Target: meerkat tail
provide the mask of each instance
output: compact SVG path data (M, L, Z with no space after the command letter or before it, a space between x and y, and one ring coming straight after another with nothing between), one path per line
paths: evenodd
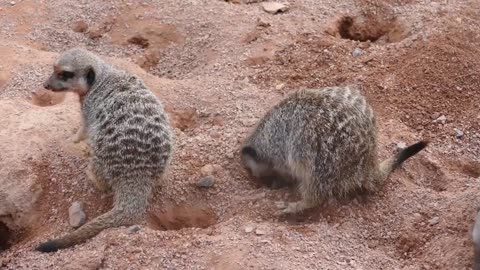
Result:
M109 228L132 225L142 217L146 211L147 203L146 194L138 195L138 193L145 193L140 190L137 192L130 190L122 192L117 191L114 206L111 210L97 217L84 225L75 231L63 237L45 242L39 245L35 250L42 252L54 252L60 249L67 248L82 243L95 236L103 230Z
M421 141L409 146L393 156L385 160L380 163L380 171L383 180L387 178L390 174L392 172L396 169L405 161L418 153L422 150L428 145L428 141Z

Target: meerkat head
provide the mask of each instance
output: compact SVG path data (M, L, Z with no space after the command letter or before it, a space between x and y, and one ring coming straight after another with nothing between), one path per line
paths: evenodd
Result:
M75 48L64 52L54 64L53 67L53 72L49 78L45 81L44 86L47 89L58 92L63 91L70 91L75 92L82 96L87 93L95 82L97 77L97 72L100 68L99 65L102 61L97 57L95 55L84 49L79 48Z
M263 174L264 175L271 170L269 165L262 162L261 161L256 150L253 147L249 146L244 146L241 151L241 158L243 162L243 164L247 171L256 178L260 178Z

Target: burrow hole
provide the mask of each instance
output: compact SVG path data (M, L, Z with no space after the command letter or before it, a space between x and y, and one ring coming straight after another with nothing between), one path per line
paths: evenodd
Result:
M405 38L409 33L405 26L399 22L396 18L391 19L387 19L367 17L360 17L344 16L337 21L337 26L338 32L341 38L346 39L363 42L376 42L382 40L387 43L399 42Z
M6 250L11 246L13 237L12 235L12 231L10 230L6 224L0 221L0 252Z
M179 230L183 228L193 227L200 228L207 228L217 223L217 217L213 209L205 206L180 204L182 205L173 205L167 206L160 211L149 211L148 222L149 227L158 230Z

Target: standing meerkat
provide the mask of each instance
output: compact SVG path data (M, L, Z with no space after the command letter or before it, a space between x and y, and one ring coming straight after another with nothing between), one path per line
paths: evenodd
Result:
M392 157L382 162L378 160L376 120L373 111L359 91L349 87L329 87L321 89L301 90L290 95L266 113L243 144L241 150L242 163L254 177L273 186L296 185L302 197L301 201L279 204L283 214L292 214L317 206L330 199L339 199L362 192L375 191L400 164L426 147L427 141L419 142L404 149Z
M89 51L79 48L73 48L63 53L53 67L54 72L45 83L44 87L53 91L72 91L79 94L82 108L82 124L74 138L75 143L88 138L93 153L85 174L101 192L114 191L114 207L108 212L103 214L63 237L40 244L36 250L43 252L51 252L81 243L94 236L106 228L133 225L144 217L152 189L163 177L170 162L173 149L173 136L167 115L162 104L153 93L151 93L140 78L125 71L116 69Z

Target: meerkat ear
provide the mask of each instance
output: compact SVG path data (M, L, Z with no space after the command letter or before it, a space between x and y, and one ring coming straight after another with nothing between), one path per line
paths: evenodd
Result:
M94 70L93 67L89 66L87 69L86 79L87 83L88 86L91 87L95 81L96 75Z

